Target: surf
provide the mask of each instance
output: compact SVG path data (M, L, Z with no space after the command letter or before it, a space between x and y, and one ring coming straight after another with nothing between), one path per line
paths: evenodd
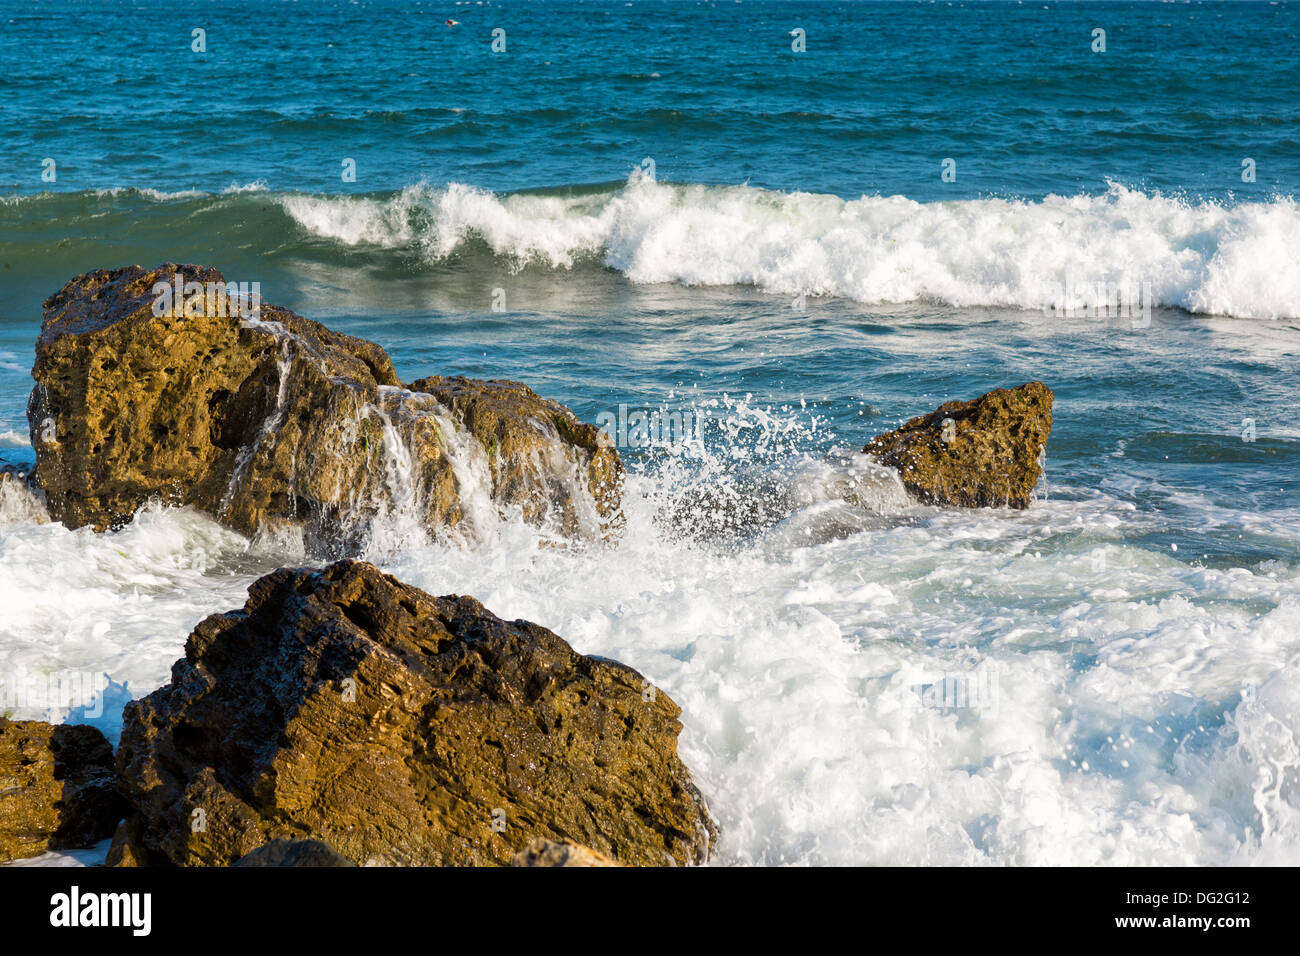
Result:
M236 243L249 214L258 214L265 237L281 251L343 263L364 256L390 260L390 268L433 271L478 260L517 274L610 270L634 285L672 284L695 288L749 287L779 298L833 297L868 305L915 303L1036 310L1086 307L1096 287L1141 288L1145 307L1171 307L1194 313L1269 320L1300 318L1300 208L1291 196L1234 202L1165 195L1110 182L1102 191L1034 200L998 197L922 202L897 194L852 197L754 187L660 182L637 169L624 183L499 193L462 183L417 183L394 192L349 196L270 191L254 183L215 194L122 189L91 194L46 193L7 200L0 213L7 225L29 229L44 218L118 227L127 234L170 228ZM16 244L17 258L43 253L35 240L28 250Z

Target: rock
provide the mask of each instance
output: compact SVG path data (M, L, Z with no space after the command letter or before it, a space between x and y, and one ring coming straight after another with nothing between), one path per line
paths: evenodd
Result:
M289 840L281 839L272 841L252 851L232 865L238 867L354 867L353 863L342 856L327 844L314 840Z
M0 717L0 861L36 856L49 850L87 848L109 836L126 809L114 789L114 760L111 746L100 731L85 725L53 725L36 721L13 721Z
M1053 392L1041 382L1031 382L1013 389L997 389L971 401L949 401L928 415L911 419L898 429L879 436L866 445L863 451L897 470L907 491L925 503L969 507L998 507L1027 508L1042 470L1041 460L1052 425Z
M377 516L402 515L433 532L499 508L519 505L530 520L568 533L601 534L618 510L622 470L615 450L595 437L562 406L539 398L521 385L433 379L441 398L404 389L388 356L378 345L329 330L284 308L262 304L250 313L245 299L227 295L224 277L214 269L168 263L148 272L139 266L81 274L46 302L27 412L37 459L36 476L53 518L71 527L117 528L149 499L198 508L243 533L298 527L312 552L340 554L357 551ZM213 292L172 298L182 304L174 316L154 291L174 288L177 282ZM490 434L499 438L495 448L472 439Z
M612 438L592 424L581 423L567 407L542 398L525 385L505 380L480 381L465 378L436 376L417 380L409 386L415 392L431 395L449 410L486 451L492 472L493 498L522 503L525 519L536 522L557 509L564 532L573 535L606 522L619 510L624 469ZM588 487L591 497L572 494L575 485ZM586 454L573 456L574 447Z
M130 868L148 866L154 863L165 865L166 861L160 858L151 861L147 852L140 844L138 830L134 822L128 819L121 822L114 833L105 861L106 867L126 867Z
M361 562L341 561L323 570L281 569L254 582L244 609L207 618L194 629L169 685L126 707L118 761L119 787L133 807L132 820L142 851L179 865L226 865L273 839L321 839L357 865L506 865L535 838L576 841L627 865L685 864L705 861L716 829L676 751L680 709L633 670L615 662L579 655L554 633L533 623L501 621L470 597L434 598Z
M569 842L556 843L542 838L534 839L524 850L516 854L512 861L512 866L519 867L610 867L620 865L609 858L586 847Z

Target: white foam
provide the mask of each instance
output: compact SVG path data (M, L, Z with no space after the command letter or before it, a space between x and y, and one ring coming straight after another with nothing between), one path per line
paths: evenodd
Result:
M883 480L856 507L835 502L865 471L853 460L819 468L802 458L770 471L790 482L796 514L741 544L680 541L663 519L705 484L743 477L752 460L779 465L781 434L742 432L690 468L676 456L628 479L625 532L616 544L547 548L547 534L511 516L483 522L475 541L423 536L387 543L372 556L388 571L435 594L470 593L503 618L533 620L556 631L580 651L621 660L640 670L683 707L680 749L722 826L717 862L780 864L1080 864L1198 865L1300 862L1297 658L1300 652L1300 567L1286 560L1226 569L1195 566L1139 541L1166 520L1111 496L1059 489L1027 510L946 511L896 503ZM0 671L95 670L122 687L112 704L161 685L192 626L207 613L239 607L254 576L295 558L260 550L193 512L146 508L130 527L106 536L44 524L0 529ZM937 707L925 689L976 674L996 675L996 693L977 707ZM855 508L864 520L830 535L791 533L829 507ZM797 434L788 417L768 411L768 430ZM759 412L737 402L739 421L762 421ZM113 734L110 712L99 723Z
M160 190L150 187L113 187L105 189L96 189L91 192L96 196L114 198L125 195L138 195L156 202L166 202L204 197L210 194L200 190L191 188L182 190L170 191Z
M246 193L266 192L269 189L265 181L258 180L244 184L233 182L222 190L222 195L236 195Z
M49 520L43 496L40 492L35 491L23 482L15 479L0 479L0 527L11 524L43 523Z
M958 306L1008 306L1035 310L1058 303L1065 285L1149 283L1154 302L1200 312L1269 319L1300 316L1300 210L1292 198L1224 205L1149 194L1112 184L1103 195L1051 196L1036 202L992 198L922 203L900 196L866 196L853 200L803 192L784 193L745 186L664 185L635 173L623 189L594 196L500 195L456 183L443 188L414 185L387 199L285 195L278 201L307 232L343 243L416 248L430 261L445 259L474 238L515 263L569 269L582 260L597 260L639 283L669 282L703 286L750 285L775 294L837 295L868 303L935 300Z
M249 582L283 562L284 555L256 550L245 540L198 513L150 505L121 531L97 535L88 528L70 531L59 523L11 522L0 527L0 661L0 680L7 694L20 685L67 673L80 675L106 689L99 706L88 700L72 712L39 698L0 704L0 710L13 709L15 719L66 719L96 725L114 740L120 731L122 704L165 683L191 629L206 614L242 607Z
M79 867L102 866L107 856L112 839L101 842L89 848L77 850L66 850L48 851L37 856L7 862L0 865L16 867Z

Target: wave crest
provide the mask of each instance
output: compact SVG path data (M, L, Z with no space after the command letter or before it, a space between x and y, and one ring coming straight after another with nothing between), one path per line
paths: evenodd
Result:
M661 184L636 172L623 187L582 194L496 193L461 184L410 186L387 198L280 196L281 207L306 233L340 243L409 249L431 265L466 251L476 241L520 269L531 265L568 270L585 261L597 261L637 283L678 283L690 286L748 285L775 294L834 295L869 303L933 300L956 306L1000 306L1040 310L1059 302L1061 289L1071 283L1149 283L1153 303L1197 312L1257 318L1300 317L1300 210L1292 197L1229 205L1148 194L1112 183L1103 195L1049 196L1037 202L994 198L921 203L902 196L864 196L854 200L801 192L783 193L747 186Z

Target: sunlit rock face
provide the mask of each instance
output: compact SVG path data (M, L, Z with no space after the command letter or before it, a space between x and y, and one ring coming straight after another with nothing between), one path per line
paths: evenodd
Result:
M385 350L376 344L338 333L290 311L240 294L214 269L168 263L148 272L137 266L83 273L46 301L28 413L37 461L35 475L54 521L101 530L124 525L148 499L196 507L246 535L287 526L301 530L309 550L325 554L356 551L376 517L400 515L432 533L483 518L501 508L519 506L528 520L568 536L598 537L614 528L622 486L623 467L610 440L563 407L518 384L434 378L404 389Z

